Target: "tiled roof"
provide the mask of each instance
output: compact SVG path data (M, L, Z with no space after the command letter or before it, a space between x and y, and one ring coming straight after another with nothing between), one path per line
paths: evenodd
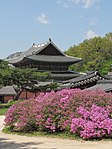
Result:
M73 57L67 56L55 56L41 55L31 55L33 56L29 56L26 58L32 60L37 61L50 62L59 62L57 63L64 62L71 62L72 63L80 61L81 59Z
M38 82L38 84L35 84L35 87L40 87L49 85L53 82Z
M31 48L24 52L19 56L13 59L9 60L9 62L13 64L14 63L16 63L24 59L24 57L25 57L36 54L37 53L44 48L50 43L48 42L46 42L41 44L35 45L34 44Z
M77 62L82 60L81 58L77 58L65 55L52 41L48 41L46 42L41 44L35 45L35 44L28 50L24 52L17 57L7 61L9 61L9 63L13 64L23 61L23 60L29 58L27 59L38 61L46 61L44 62L48 61L50 62L52 61L56 62L54 61L59 62L57 61L62 62L66 62L64 61L71 62ZM42 55L38 54L49 45L50 44L51 44L60 52L61 56Z
M16 95L16 93L13 87L14 86L3 86L0 90L0 95Z
M93 90L91 89L101 89L107 92L112 91L112 80L99 80L96 85L93 86L87 89Z
M65 81L63 81L63 84L70 83L71 83L72 87L79 87L85 85L89 83L95 82L104 78L97 72L94 72L94 73L86 75L83 75L69 80Z
M59 72L61 73L51 73L51 77L60 77L58 78L63 77L67 78L65 77L69 78L68 77L70 78L77 77L80 75L77 73L63 73Z

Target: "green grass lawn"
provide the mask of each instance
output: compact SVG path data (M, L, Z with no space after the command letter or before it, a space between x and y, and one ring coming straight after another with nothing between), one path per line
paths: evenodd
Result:
M14 134L15 136L15 134L23 136L34 137L43 137L54 138L67 139L81 141L85 141L83 139L78 136L77 135L65 132L50 133L48 132L41 132L37 131L25 133L26 132L18 132L10 131L10 129L9 128L5 128L1 131L7 134ZM107 141L111 141L112 139L111 135L109 138L98 138L100 139L96 138L91 140L91 139L89 140L94 141L101 141L102 140ZM86 140L86 141L90 141L88 140L90 139Z
M0 115L5 115L8 109L9 108L0 108Z
M23 136L34 137L43 137L54 138L67 139L81 141L85 141L83 139L78 136L77 135L65 132L50 133L46 132L41 132L37 131L25 133L23 132L18 132L10 131L10 129L9 128L5 128L1 131L7 134L14 134L15 136L15 134ZM111 135L110 138L102 138L98 139L98 138L90 140L92 139L89 140L94 141L101 141L102 140L107 141L111 141L112 139ZM86 140L86 141L90 141L88 140L90 139Z
M6 103L0 103L0 115L5 115L7 111L11 106L17 102L21 102L23 100L19 99L21 100L15 101L11 100L10 102Z
M18 132L10 131L10 129L9 128L5 128L1 131L7 134L15 134L23 136L34 137L42 137L55 138L70 139L75 140L73 139L78 140L82 140L82 139L74 134L72 134L64 132L51 133L47 132L37 131L25 133L26 132Z

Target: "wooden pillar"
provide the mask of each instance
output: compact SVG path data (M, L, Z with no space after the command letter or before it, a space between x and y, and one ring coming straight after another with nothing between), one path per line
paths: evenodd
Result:
M27 95L27 89L26 92L26 100L28 98Z
M35 98L37 95L35 91L35 93Z

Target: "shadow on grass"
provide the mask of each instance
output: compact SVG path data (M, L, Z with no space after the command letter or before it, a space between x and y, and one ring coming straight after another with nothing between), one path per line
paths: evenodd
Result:
M25 142L19 143L12 141L9 140L4 138L0 138L0 149L24 149L22 148L27 149L57 149L55 148L47 148L47 145L46 148L39 148L38 145L43 144L42 142L34 143L36 142L27 142L29 143ZM37 147L30 147L32 146L36 146Z

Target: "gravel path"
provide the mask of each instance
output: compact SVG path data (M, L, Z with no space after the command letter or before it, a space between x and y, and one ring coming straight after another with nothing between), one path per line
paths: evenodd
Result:
M0 116L0 131L3 129L3 125L5 116Z
M112 141L92 141L94 142L88 141L81 141L65 139L52 138L40 137L29 137L17 135L5 134L0 131L0 144L0 149L100 149L98 148L105 149L112 149ZM2 116L0 116L0 130L3 128L3 121L4 117Z

